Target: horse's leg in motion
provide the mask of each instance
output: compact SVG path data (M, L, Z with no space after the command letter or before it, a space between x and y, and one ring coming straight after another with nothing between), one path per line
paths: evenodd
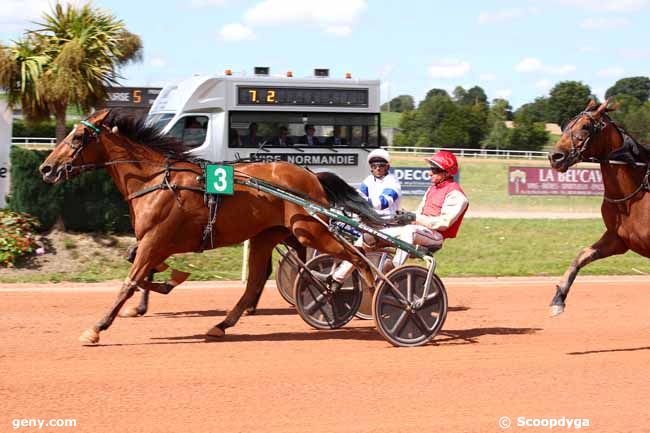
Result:
M269 274L269 266L274 246L287 236L287 232L274 229L270 229L263 232L250 239L250 252L248 261L249 273L245 292L232 310L229 312L224 320L210 329L206 334L215 337L222 337L225 333L226 329L235 325L240 318L244 311L258 301Z
M120 317L136 317L145 315L148 309L148 304L150 291L145 288L140 288L141 296L140 301L137 307L128 306L120 312ZM132 245L127 248L126 257L129 262L134 263L138 249L138 244L136 241L136 244ZM166 269L166 265L161 265L157 268L150 271L147 281L153 282L155 273L164 271Z
M124 282L115 302L107 314L92 328L85 330L79 338L80 341L86 343L97 343L99 340L99 332L108 329L124 304L134 293L136 289L141 283L145 281L151 270L158 264L163 262L167 257L158 253L163 249L160 245L156 245L152 242L147 242L143 239L139 244L137 256L127 278Z
M556 287L556 293L551 302L551 316L556 316L564 312L565 306L565 301L571 287L579 271L588 264L594 261L614 255L625 253L628 249L623 240L614 233L607 230L598 241L591 246L585 248L580 251L576 258L565 272L560 283Z
M244 314L249 315L255 315L259 301L263 292L263 286L257 293L257 294L250 306L245 309ZM272 256L270 256L268 261L266 272L264 279L266 282L272 273Z
M307 249L292 235L283 241L286 245L294 249L299 258L303 262L307 262ZM260 290L258 294L256 299L251 306L246 309L245 314L250 315L255 314L259 300L264 290ZM268 281L268 279L272 273L272 255L269 259L266 278Z

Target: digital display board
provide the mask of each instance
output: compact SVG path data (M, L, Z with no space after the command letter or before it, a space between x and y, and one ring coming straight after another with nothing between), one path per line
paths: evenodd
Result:
M368 89L330 88L275 87L242 86L238 86L238 97L237 101L238 105L268 105L291 106L348 107L368 107L369 94Z
M141 108L149 109L162 89L161 88L139 87L109 87L107 90L107 97L103 105L108 108L116 107L137 108L143 107Z

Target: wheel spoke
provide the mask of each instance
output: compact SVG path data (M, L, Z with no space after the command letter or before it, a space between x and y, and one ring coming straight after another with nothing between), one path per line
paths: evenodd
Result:
M399 308L403 310L404 310L405 306L401 303L400 304L399 300L392 296L386 295L381 298L381 301L382 305L388 305Z
M426 324L422 318L417 314L413 315L414 322L420 331L424 334L428 334L432 331L431 330Z
M440 293L439 291L434 292L436 293L430 294L429 294L423 302L422 307L428 306L433 303L434 300L437 299Z
M408 320L408 314L406 311L402 311L401 315L400 316L391 330L389 331L391 335L395 335L399 336L399 333L402 331Z
M320 293L316 296L312 302L305 306L305 311L310 315L311 315L318 309L320 309L323 304L322 300L325 298L325 294Z
M413 275L410 271L408 274L407 272L406 289L406 298L409 302L413 301Z

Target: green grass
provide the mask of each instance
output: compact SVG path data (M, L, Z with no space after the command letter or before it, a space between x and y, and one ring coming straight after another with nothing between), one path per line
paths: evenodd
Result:
M402 113L396 112L381 112L380 117L381 115L381 128L398 128L400 119Z
M601 196L571 196L559 197L537 196L509 196L508 191L508 167L517 165L547 167L547 162L543 160L536 161L520 160L497 160L466 158L460 158L459 162L460 168L460 183L470 200L470 208L474 211L493 211L516 212L522 211L535 212L554 212L599 213L602 200ZM392 166L411 166L426 167L422 157L408 157L396 156L392 162ZM405 208L414 209L421 198L407 198L402 202Z
M517 220L469 218L464 223L458 238L447 241L445 247L436 256L438 263L438 273L443 276L534 276L561 275L582 248L595 242L605 230L602 221L594 219L580 220L545 220L539 219ZM174 257L166 262L174 267L192 273L190 280L238 280L241 276L242 246L235 246L206 252L202 254L187 254ZM0 276L0 282L52 282L66 281L91 282L125 278L130 265L126 260L94 257L92 259L80 258L81 271L77 273L42 273L21 276L6 274ZM630 252L624 255L608 258L591 264L581 271L581 275L608 275L650 273L649 259ZM165 279L167 274L162 274L157 280Z

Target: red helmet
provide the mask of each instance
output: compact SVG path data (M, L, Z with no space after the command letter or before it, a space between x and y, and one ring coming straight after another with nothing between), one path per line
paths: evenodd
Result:
M449 175L454 176L458 171L458 163L456 158L454 154L448 151L439 151L431 157L425 159L429 164L437 166L446 171Z

